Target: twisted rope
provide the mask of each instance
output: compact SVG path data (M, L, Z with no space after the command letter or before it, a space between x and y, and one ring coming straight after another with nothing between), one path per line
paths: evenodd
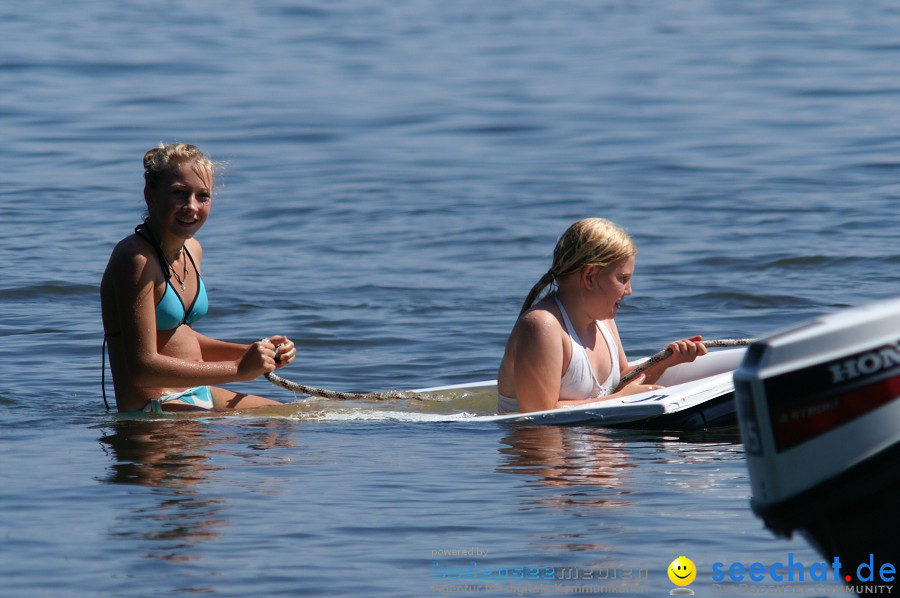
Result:
M298 393L316 397L338 400L384 400L403 399L424 401L429 400L434 400L435 396L408 391L396 391L357 393L336 391L304 385L291 381L270 372L264 375L273 384ZM632 380L652 365L665 359L671 355L672 351L666 348L648 359L624 376L613 392L620 390ZM721 339L701 341L706 348L745 346L751 344L756 339Z
M651 366L667 358L674 353L671 349L667 348L662 350L640 364L623 377L613 392L617 392L642 373ZM727 339L709 340L701 341L704 346L708 348L717 347L727 347L746 346L754 342L756 339L744 338L746 339Z
M303 385L283 378L269 371L265 376L272 383L292 391L311 396L339 400L386 400L397 399L428 400L434 397L410 391L396 391L357 393L335 391Z

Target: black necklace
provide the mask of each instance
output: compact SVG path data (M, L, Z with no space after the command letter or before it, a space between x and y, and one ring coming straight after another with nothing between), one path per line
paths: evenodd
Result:
M170 270L180 284L181 291L185 293L185 282L187 278L188 271L187 266L187 261L188 260L184 259L183 273L183 277L178 274L172 264L167 262L169 266ZM183 252L183 246L181 251L179 253L180 256Z
M148 237L152 244L156 246L158 254L178 281L182 292L185 292L185 283L188 271L187 266L187 259L184 260L183 274L183 278L176 272L172 264L165 255L161 244L156 238L151 229L148 217L142 224L135 227L135 233L145 236L141 233L146 232L146 238ZM176 259L182 256L185 251L185 247L184 244L178 252Z

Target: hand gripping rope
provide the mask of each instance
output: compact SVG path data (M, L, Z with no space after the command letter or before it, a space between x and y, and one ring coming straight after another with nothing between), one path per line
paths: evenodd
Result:
M667 347L640 364L623 377L613 392L617 392L642 373L651 366L669 357L674 352ZM726 347L745 346L753 343L756 339L744 338L746 339L722 339L701 341L704 346L708 348L717 347Z

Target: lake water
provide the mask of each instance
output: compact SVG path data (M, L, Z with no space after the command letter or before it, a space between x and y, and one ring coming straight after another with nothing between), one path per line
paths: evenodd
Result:
M548 265L556 237L576 218L601 215L626 226L639 246L635 292L616 320L630 356L650 355L675 337L698 333L708 338L756 337L830 311L900 294L900 10L894 2L596 1L300 2L91 0L6 3L0 8L0 469L0 594L5 596L314 595L397 596L564 593L565 588L492 580L468 591L459 579L471 569L590 572L618 595L665 595L672 587L665 570L679 554L691 558L699 571L692 589L710 596L714 564L823 560L802 538L776 539L749 510L749 483L737 432L693 435L435 421L424 404L364 405L308 400L277 417L127 419L104 411L100 391L99 281L112 246L141 220L142 153L160 141L194 141L225 165L210 221L201 233L211 310L197 328L210 336L246 341L281 332L297 341L301 357L282 375L308 385L359 391L423 387L493 378L520 302ZM261 380L233 386L290 402L293 395Z

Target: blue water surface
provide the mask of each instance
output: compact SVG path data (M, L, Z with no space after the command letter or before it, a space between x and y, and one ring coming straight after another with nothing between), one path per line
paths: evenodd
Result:
M142 218L142 153L160 141L196 142L224 165L210 221L200 234L211 310L197 328L210 336L245 341L283 332L298 342L301 358L283 374L309 385L361 391L460 383L493 378L508 334L526 292L548 267L556 237L576 218L602 215L628 228L639 248L634 293L616 320L629 356L652 354L673 338L699 333L708 338L761 336L820 314L900 294L900 7L891 2L598 1L298 2L94 0L72 3L40 1L0 5L0 532L0 594L9 596L312 595L440 596L452 567L548 567L602 571L646 570L640 593L665 594L673 587L664 571L675 557L686 554L698 566L697 594L709 593L713 563L822 560L803 538L776 539L751 512L742 445L736 431L699 435L652 434L582 427L504 427L430 418L425 407L405 402L383 407L312 400L287 417L129 419L103 411L100 393L99 281L111 250ZM294 396L261 380L233 387L290 401Z

